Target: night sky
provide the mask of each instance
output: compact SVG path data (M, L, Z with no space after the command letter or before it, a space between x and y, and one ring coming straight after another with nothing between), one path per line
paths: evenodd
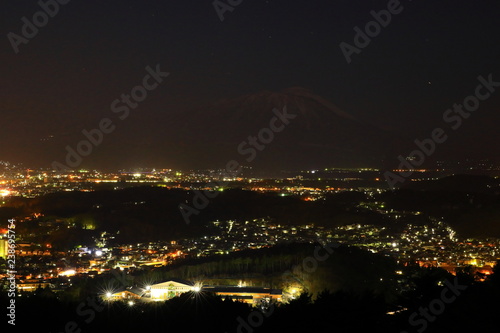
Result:
M11 32L20 35L24 16L33 21L33 15L41 9L36 1L7 0L2 2L0 26L3 37L0 47L1 84L0 115L3 124L0 134L0 159L36 167L49 167L54 160L64 161L67 145L75 146L82 138L82 130L97 127L101 119L107 117L115 121L116 131L105 136L102 144L82 162L82 166L99 168L158 167L185 168L205 166L191 142L207 139L195 134L190 142L181 142L179 122L201 121L194 116L205 110L214 110L213 105L266 91L279 92L291 87L301 87L327 100L362 123L392 134L411 145L413 139L429 137L433 128L445 126L442 118L445 110L472 94L479 83L477 77L492 74L493 80L500 82L500 22L500 3L494 0L472 1L401 0L402 11L392 16L391 22L358 54L352 54L352 62L348 64L339 46L342 41L354 45L354 26L362 28L373 19L369 11L386 9L390 1L272 0L244 0L220 20L211 0L197 1L72 0L60 7L59 12L26 44L21 44L16 55L7 35ZM498 130L500 98L500 87L455 131L447 129L450 139L438 147L435 158L497 158L500 154ZM147 66L157 66L170 75L122 122L109 109L112 102L142 82ZM252 125L241 134L241 140L260 129ZM202 120L212 119L210 113ZM233 119L224 124L229 128Z

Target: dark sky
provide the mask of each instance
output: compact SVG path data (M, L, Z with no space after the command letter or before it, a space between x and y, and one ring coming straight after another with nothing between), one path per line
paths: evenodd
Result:
M351 64L347 63L339 47L340 42L353 43L355 25L363 28L372 18L369 11L386 9L389 1L273 0L244 0L221 22L210 0L196 1L143 0L69 1L26 45L20 44L16 55L6 35L10 32L20 35L24 16L30 20L40 8L36 1L7 0L2 2L0 26L3 37L0 47L0 115L3 129L0 133L0 159L48 168L53 160L64 161L66 144L74 146L82 139L81 130L95 127L103 117L116 118L110 111L111 102L143 81L146 66L159 66L171 75L138 106L125 121L116 124L116 131L108 135L94 153L84 159L82 166L114 168L143 166L188 167L196 158L187 145L182 156L161 152L162 144L176 145L172 119L218 101L266 91L279 91L291 87L303 87L328 100L364 123L413 139L427 137L433 128L443 126L442 116L445 110L474 92L478 76L492 74L494 80L500 81L500 22L500 3L495 0L469 1L432 1L428 0L400 1L403 8L360 54L353 54ZM450 140L439 149L438 158L495 157L500 155L497 125L499 121L500 91L496 91L457 131L450 132Z

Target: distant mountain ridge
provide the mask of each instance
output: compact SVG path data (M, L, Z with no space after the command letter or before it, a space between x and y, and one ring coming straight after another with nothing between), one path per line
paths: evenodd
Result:
M293 87L277 92L265 91L224 100L185 113L177 119L179 126L175 132L188 147L193 147L198 155L221 165L230 157L236 158L238 145L250 135L256 136L261 129L269 126L269 121L274 116L273 109L282 110L286 107L287 112L296 116L282 132L276 133L274 139L259 155L254 163L256 167L276 169L287 168L315 167L329 165L366 165L378 163L390 151L394 149L401 140L395 135L372 125L364 123L327 100L305 88Z

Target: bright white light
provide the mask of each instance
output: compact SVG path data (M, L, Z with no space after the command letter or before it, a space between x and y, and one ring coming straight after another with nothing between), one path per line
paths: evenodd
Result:
M151 286L146 286L145 290L146 289L147 290L151 290Z
M200 281L199 281L195 283L192 290L197 293L201 291L203 286L203 283Z
M101 256L103 252L101 250L97 250L96 252L95 250L95 255L97 256Z
M112 295L111 292L107 292L106 295L107 298L111 298Z
M135 303L133 301L129 301L128 304L129 306L133 306Z
M69 270L62 272L58 275L63 276L72 276L76 274L76 271L74 270Z
M0 196L5 197L9 195L10 195L11 192L8 190L0 190Z

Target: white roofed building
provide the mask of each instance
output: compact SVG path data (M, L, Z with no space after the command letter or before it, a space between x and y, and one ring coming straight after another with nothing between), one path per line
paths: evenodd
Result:
M156 300L167 300L180 295L183 293L197 290L195 284L191 282L179 280L175 280L170 280L162 283L156 284L151 286L150 290L151 294L151 299Z

